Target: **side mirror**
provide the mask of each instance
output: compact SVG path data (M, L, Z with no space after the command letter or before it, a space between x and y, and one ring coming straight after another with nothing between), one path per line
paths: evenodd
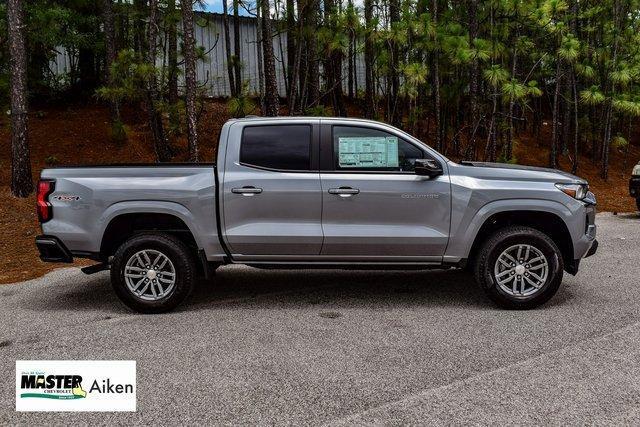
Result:
M416 175L425 176L432 178L443 174L443 170L440 164L436 161L432 159L416 159L415 164L414 171Z

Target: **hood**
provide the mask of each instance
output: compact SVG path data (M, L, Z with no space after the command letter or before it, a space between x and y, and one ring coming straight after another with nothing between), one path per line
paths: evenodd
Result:
M536 178L547 181L550 180L557 180L565 182L582 183L587 183L587 181L577 176L560 170L548 168L502 163L463 161L461 165L476 169L481 169L489 175L493 175L490 171L495 169L495 175L502 177L506 177L506 175L513 175L514 178L520 178L528 180L535 180Z

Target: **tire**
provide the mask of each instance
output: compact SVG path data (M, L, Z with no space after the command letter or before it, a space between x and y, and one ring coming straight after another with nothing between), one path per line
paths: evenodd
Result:
M640 197L638 198L636 198L636 205L639 212L640 210Z
M196 268L192 254L184 243L170 235L158 233L147 233L133 236L122 244L115 253L111 266L111 282L116 294L123 303L132 310L142 313L162 313L172 310L187 298L193 289L196 273ZM148 269L143 264L150 264ZM125 270L129 276L125 278Z
M562 281L564 267L562 255L556 244L545 234L535 229L522 226L511 226L495 231L481 248L476 259L474 270L476 280L488 297L500 307L508 309L532 309L545 303L555 295ZM516 258L522 249L522 260L530 260L530 264L526 263L520 264ZM514 259L515 263L509 262L509 256ZM510 263L508 267L504 264L505 260ZM516 284L514 292L514 281Z

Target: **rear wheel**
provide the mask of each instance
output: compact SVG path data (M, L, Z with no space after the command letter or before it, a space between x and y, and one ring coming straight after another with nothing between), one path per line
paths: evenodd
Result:
M638 198L636 198L636 205L638 210L640 211L640 197Z
M192 290L196 271L192 255L188 248L179 240L171 235L163 234L141 234L133 237L120 246L113 258L111 270L111 279L114 290L123 303L133 310L143 313L159 313L171 310L183 301Z
M548 301L557 291L562 281L564 265L561 254L556 244L545 234L532 228L519 226L512 226L497 231L488 239L479 252L475 267L476 280L485 292L495 303L504 308L515 309L528 309L536 307Z

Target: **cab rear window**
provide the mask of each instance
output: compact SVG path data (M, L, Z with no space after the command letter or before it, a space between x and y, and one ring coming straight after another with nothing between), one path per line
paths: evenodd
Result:
M240 148L240 162L244 165L277 170L286 170L303 171L310 170L311 146L311 127L307 125L270 125L268 126L248 126L244 128Z

